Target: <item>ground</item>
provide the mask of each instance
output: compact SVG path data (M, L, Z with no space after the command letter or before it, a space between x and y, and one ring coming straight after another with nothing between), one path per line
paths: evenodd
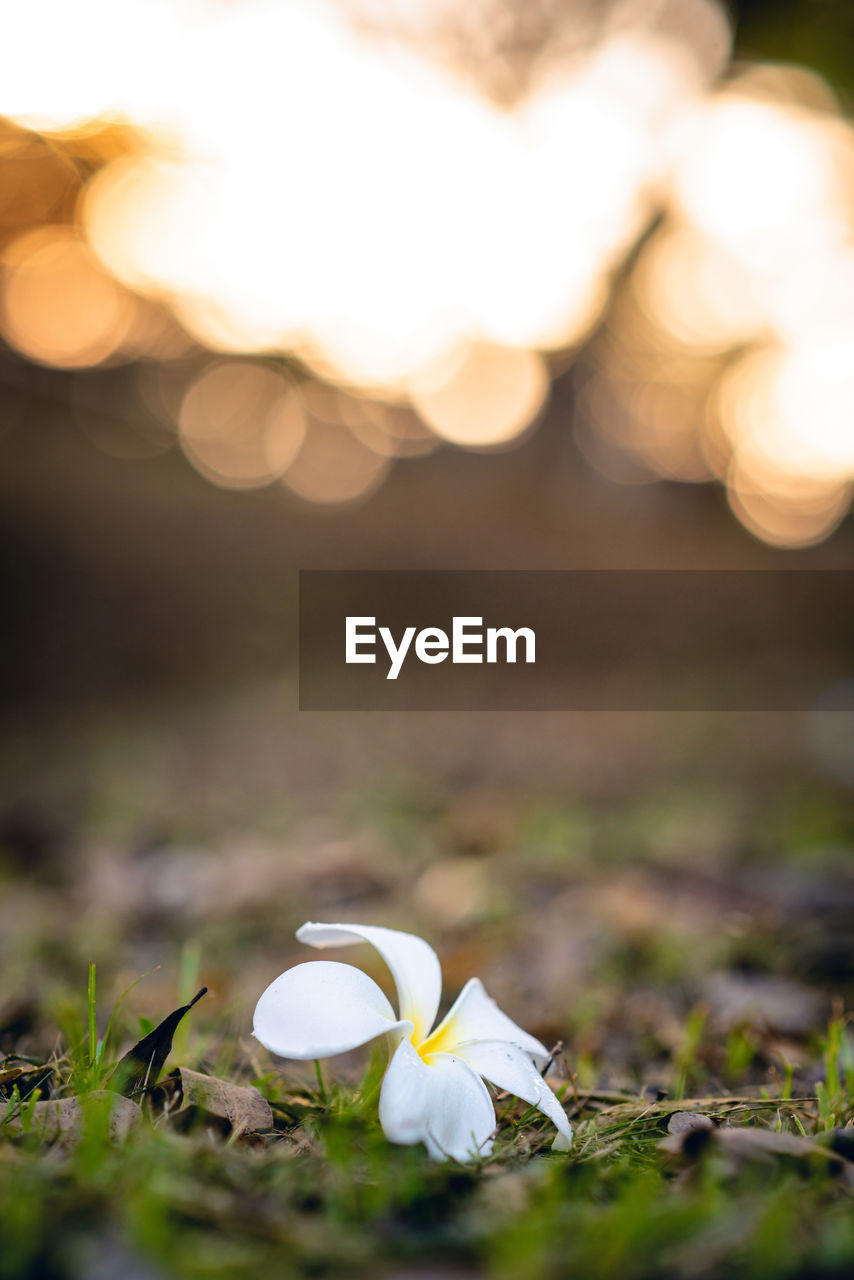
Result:
M0 1128L0 1277L239 1277L274 1268L276 1275L423 1277L843 1277L854 1266L854 1041L846 1015L854 983L854 816L842 722L785 717L623 716L298 716L288 711L292 690L267 687L222 698L18 731L8 758L2 835L0 1077L6 1115ZM305 919L350 920L410 929L431 940L443 961L445 1008L469 976L479 975L507 1013L558 1050L549 1075L576 1127L572 1153L551 1153L548 1123L508 1097L497 1096L498 1136L493 1156L470 1166L433 1164L421 1149L388 1145L376 1120L382 1057L360 1052L314 1066L277 1061L250 1037L253 1002L274 976L302 957L293 931ZM176 1105L174 1087L134 1093L133 1123L108 1125L113 1066L124 1051L204 984L210 990L180 1025L162 1077L178 1066L259 1091L271 1104L270 1120L239 1121L228 1104ZM34 1104L80 1095L89 1102L59 1135ZM366 948L346 954L389 988L381 964Z

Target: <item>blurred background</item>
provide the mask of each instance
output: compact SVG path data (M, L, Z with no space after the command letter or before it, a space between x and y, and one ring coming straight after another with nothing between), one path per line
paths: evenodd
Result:
M854 721L828 704L803 715L304 715L295 710L295 573L297 568L851 567L854 544L854 12L845 0L720 3L715 0L341 0L329 3L246 0L35 0L3 12L5 64L0 90L0 571L4 603L0 769L0 949L6 1026L39 1025L32 1003L96 959L117 987L156 963L165 989L194 964L245 1033L254 997L297 954L291 932L304 918L353 918L421 930L447 957L448 989L478 971L511 1013L538 1010L542 1034L573 1034L578 1052L668 1074L684 1014L699 1000L731 1029L760 1003L773 1046L749 1042L773 1069L854 979Z

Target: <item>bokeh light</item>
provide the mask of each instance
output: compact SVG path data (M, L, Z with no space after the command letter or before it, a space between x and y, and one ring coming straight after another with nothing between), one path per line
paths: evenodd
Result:
M662 222L642 250L622 297L612 310L584 396L586 411L579 435L583 450L601 470L639 467L643 478L724 479L733 511L749 530L773 546L807 546L827 538L846 513L854 471L854 429L850 414L854 384L854 134L823 81L794 67L749 68L685 115L674 131Z
M25 233L13 241L2 254L2 299L0 303L0 333L9 344L34 361L69 368L97 365L117 353L132 324L137 305L135 299L104 270L86 243L72 229L61 227L45 227Z
M506 349L480 344L461 351L451 367L424 375L413 384L412 397L417 412L441 437L453 443L471 447L484 447L502 445L514 440L531 424L545 403L549 386L549 377L543 360L538 354L518 349Z
M379 455L390 458L423 456L435 450L440 443L433 431L408 406L391 403L383 403L371 398L355 395L329 384L313 379L308 379L301 384L300 391L304 406L313 418L329 425L347 428L363 444Z
M496 103L447 64L427 60L402 41L368 39L333 7L252 3L201 20L181 95L162 106L181 151L132 157L106 167L88 187L84 219L94 245L110 268L130 286L169 300L199 342L221 351L290 350L328 377L383 392L400 388L423 368L476 340L509 347L560 349L584 340L607 302L609 275L650 217L662 132L679 105L692 100L726 53L726 25L717 6L697 0L692 6L718 34L708 45L670 29L657 6L641 5L589 36L589 47L558 59L510 106ZM437 17L435 6L418 7L420 26ZM225 79L241 91L222 95Z
M185 454L200 472L219 486L229 488L253 488L268 484L283 474L296 456L305 435L305 425L299 396L282 375L263 365L246 361L219 362L207 369L192 383L183 400L180 412L180 441Z
M743 524L766 542L781 547L813 545L825 539L837 526L846 513L851 501L851 485L841 482L813 480L807 477L776 473L767 468L751 469L750 462L735 454L727 480L727 492L731 507Z
M3 178L0 188L0 240L4 245L17 235L43 223L69 221L73 216L75 204L81 188L81 179L70 157L47 140L0 119L0 168Z
M310 421L306 436L293 464L284 475L283 482L292 493L309 502L325 505L356 502L367 498L384 479L391 465L389 458L378 453L364 444L346 428L319 421Z
M0 87L2 297L1 336L29 360L74 369L142 359L138 394L200 472L217 485L251 489L284 477L287 489L314 503L351 502L374 491L395 459L421 456L445 442L472 449L507 447L522 439L547 402L554 353L576 353L596 334L580 370L576 438L591 464L623 483L669 480L726 483L733 510L751 532L775 545L808 545L837 526L854 473L854 435L848 419L854 348L854 130L824 79L800 67L743 63L727 74L732 34L719 0L617 0L546 7L516 44L500 35L495 0L378 5L372 0L217 3L213 0L85 0L71 11L57 0L36 0L6 16L8 47L36 52L11 61Z

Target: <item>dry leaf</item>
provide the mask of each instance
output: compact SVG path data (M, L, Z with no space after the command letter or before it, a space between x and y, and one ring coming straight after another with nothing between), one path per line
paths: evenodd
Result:
M682 1111L675 1111L670 1116L667 1126L668 1134L683 1134L700 1130L709 1130L715 1128L715 1122L708 1116L702 1113Z
M806 1168L819 1169L840 1177L846 1185L854 1189L854 1164L828 1147L802 1136L755 1126L715 1126L709 1128L686 1128L673 1132L659 1144L659 1149L669 1154L693 1160L708 1150L715 1150L728 1158L734 1170L749 1162L773 1164L781 1160L796 1161Z
M69 1097L39 1101L33 1106L31 1131L49 1141L57 1139L72 1142L77 1140L82 1134L87 1107L100 1104L109 1109L109 1134L114 1139L122 1139L141 1121L141 1110L136 1103L109 1090L97 1090L81 1097ZM14 1130L21 1131L23 1127L22 1116L16 1115L6 1122Z
M272 1128L274 1123L270 1104L254 1086L243 1086L180 1067L170 1073L158 1088L151 1092L151 1101L187 1127L198 1121L212 1123L225 1134L251 1134Z
M41 1089L43 1098L50 1097L53 1071L49 1065L33 1066L28 1063L14 1062L7 1057L3 1068L0 1072L0 1099L9 1100L16 1090L21 1099L25 1099L37 1088Z

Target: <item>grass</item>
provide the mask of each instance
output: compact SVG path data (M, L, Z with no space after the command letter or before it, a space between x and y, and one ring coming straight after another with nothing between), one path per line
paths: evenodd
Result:
M378 1051L358 1084L344 1084L327 1065L307 1085L284 1067L252 1061L234 1038L230 1064L220 1052L217 1068L235 1083L254 1084L272 1104L273 1128L247 1138L223 1138L204 1122L179 1132L166 1114L153 1114L121 1141L112 1136L103 1095L87 1096L107 1083L121 1042L136 1033L119 1000L102 1041L97 1038L96 973L92 966L78 1033L51 1060L53 1096L82 1096L83 1122L73 1142L46 1141L33 1117L39 1089L24 1098L13 1086L0 1127L0 1280L77 1280L106 1258L114 1274L231 1280L271 1268L281 1277L472 1276L550 1280L567 1275L631 1280L646 1277L842 1278L854 1264L854 1187L826 1161L770 1157L734 1161L712 1148L697 1158L675 1158L659 1148L675 1111L699 1111L730 1127L758 1127L829 1143L842 1127L854 1125L850 1044L843 1016L834 1017L815 1049L824 1077L811 1097L788 1100L777 1086L689 1099L686 1088L702 1076L708 1033L705 1009L691 1010L673 1055L673 1088L669 1097L655 1100L633 1091L584 1089L571 1077L559 1088L576 1130L570 1156L551 1154L549 1125L533 1110L501 1094L496 1100L499 1129L493 1156L470 1165L434 1164L421 1149L388 1145L377 1123L377 1099L385 1061ZM182 966L182 986L199 975L195 960ZM729 1065L741 1059L729 1045ZM203 1006L192 1017L204 1024Z
M295 811L293 837L280 844L287 804L273 811L236 776L234 814L204 808L209 788L183 797L158 764L148 790L119 805L124 790L106 782L105 819L80 835L81 852L110 848L116 875L90 874L83 856L65 881L0 857L9 933L1 939L0 1044L0 1081L0 1280L242 1280L246 1276L474 1280L843 1280L854 1274L854 1204L845 1168L824 1152L850 1152L854 1133L854 1034L840 1000L854 998L844 867L854 843L854 807L848 794L743 783L645 787L602 798L495 789L482 794L425 779L408 786L323 792L322 824ZM292 930L305 919L363 919L420 931L438 946L449 998L474 973L538 1036L566 1039L569 1070L561 1088L576 1134L569 1156L551 1153L549 1124L523 1104L496 1095L499 1128L493 1156L470 1165L436 1164L420 1149L387 1144L376 1118L384 1058L372 1057L360 1078L336 1060L304 1068L271 1059L245 1038L253 994L299 956ZM248 1138L229 1136L202 1115L189 1127L156 1108L122 1139L111 1135L102 1091L126 1049L204 984L212 991L177 1029L166 1070L178 1065L259 1089L272 1106L273 1126ZM715 1138L682 1153L661 1149L674 1111L702 1112L730 1131L802 1140L807 1147L737 1153ZM455 858L472 871L479 896L468 915L438 915L425 873L453 871ZM76 1142L46 1140L35 1109L48 1082L54 1099L80 1097L84 1108ZM706 978L722 974L761 1007L734 1012ZM18 998L33 1005L30 1029L6 1034L3 1007ZM354 960L383 982L382 966L366 954ZM157 838L133 834L143 812ZM814 999L798 1019L787 1002ZM781 995L756 979L788 982Z

